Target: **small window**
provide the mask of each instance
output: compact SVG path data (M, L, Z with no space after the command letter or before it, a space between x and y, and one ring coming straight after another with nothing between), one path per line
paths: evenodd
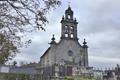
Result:
M65 28L65 33L68 33L68 25L66 25Z
M70 33L73 33L74 31L74 29L72 25L70 28Z
M66 25L65 28L66 29L69 27Z
M79 66L81 66L81 60L79 60Z
M71 36L72 39L74 37L72 33Z
M70 49L68 52L68 56L73 56L73 53Z
M68 19L70 19L70 15L68 15Z
M73 26L71 26L70 29L73 29Z
M68 37L68 34L65 34L65 37Z
M65 29L65 33L68 33L68 29Z

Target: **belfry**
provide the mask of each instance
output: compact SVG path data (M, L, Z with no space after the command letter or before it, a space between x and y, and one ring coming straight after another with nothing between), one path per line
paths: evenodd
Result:
M77 27L78 21L77 23L76 19L77 18L73 19L73 10L72 12L70 5L67 10L65 12L65 18L64 15L61 21L61 26L62 24L61 28L62 26L61 32L62 30L61 34L61 38L67 38L77 40Z

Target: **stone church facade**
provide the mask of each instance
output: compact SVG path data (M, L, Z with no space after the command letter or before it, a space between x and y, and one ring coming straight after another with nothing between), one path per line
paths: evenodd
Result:
M41 57L40 60L41 58L40 62L41 66L40 73L47 76L47 75L51 77L54 76L58 77L61 76L70 76L81 75L90 73L90 72L92 68L93 67L89 67L88 58L88 48L87 43L84 38L83 44L80 44L78 40L77 33L77 26L78 22L77 21L75 17L74 19L74 13L71 8L70 5L66 11L65 10L65 14L62 18L61 23L61 38L59 42L57 43L55 40L54 34L53 36L51 40L53 40L50 42L50 46L46 51Z

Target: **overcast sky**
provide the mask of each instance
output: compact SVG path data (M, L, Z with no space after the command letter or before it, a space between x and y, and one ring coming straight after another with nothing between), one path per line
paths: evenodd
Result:
M48 23L46 27L46 32L40 31L32 34L28 36L33 39L31 44L28 48L24 48L22 49L22 53L16 56L15 60L21 61L32 62L36 61L37 63L40 59L40 57L45 51L49 46L49 44L48 44L51 40L52 34L55 34L56 39L57 43L60 39L61 26L60 21L65 11L68 7L68 2L72 2L70 4L72 9L74 12L74 17L76 17L79 24L78 25L78 34L79 42L82 44L84 38L86 38L89 48L89 60L90 66L99 67L99 68L112 67L116 66L117 63L120 64L120 0L62 0L62 5L54 10L49 12L48 16L49 24Z

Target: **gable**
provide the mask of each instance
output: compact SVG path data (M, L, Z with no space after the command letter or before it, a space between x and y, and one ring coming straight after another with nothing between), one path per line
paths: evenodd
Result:
M51 48L50 46L41 57L42 58L48 53Z

